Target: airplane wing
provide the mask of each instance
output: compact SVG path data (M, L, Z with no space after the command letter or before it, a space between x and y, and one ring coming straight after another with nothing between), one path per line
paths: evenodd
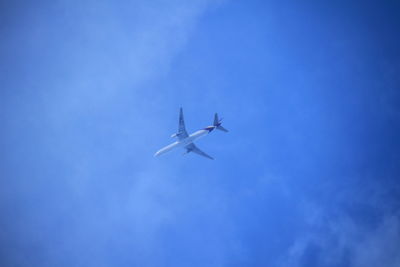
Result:
M184 147L187 149L187 153L192 152L193 152L200 155L210 159L214 159L213 158L204 152L199 149L194 143L190 143L190 144Z
M184 139L188 137L188 134L185 128L184 118L183 116L183 112L182 108L180 108L179 123L178 131L177 135L179 140L180 140Z

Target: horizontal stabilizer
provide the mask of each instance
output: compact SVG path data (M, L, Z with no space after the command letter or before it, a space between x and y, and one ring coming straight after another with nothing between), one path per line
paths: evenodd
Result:
M228 132L228 130L223 127L220 125L216 127L216 129L226 132Z

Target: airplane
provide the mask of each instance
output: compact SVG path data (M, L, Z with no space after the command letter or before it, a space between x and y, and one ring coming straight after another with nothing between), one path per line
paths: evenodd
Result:
M204 152L199 149L193 142L195 140L208 134L215 129L222 130L220 131L228 132L228 130L221 126L222 119L218 119L218 114L215 112L213 125L202 129L195 132L189 135L188 134L185 128L185 126L182 107L180 109L179 122L178 132L172 135L171 138L177 137L178 139L177 141L161 149L155 153L155 157L170 151L171 150L178 147L184 147L186 150L185 154L192 152L210 159L214 159Z

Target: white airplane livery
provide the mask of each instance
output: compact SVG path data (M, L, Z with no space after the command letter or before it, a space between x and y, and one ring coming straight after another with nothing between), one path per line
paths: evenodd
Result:
M219 114L215 113L213 125L197 131L189 135L186 130L183 115L183 111L180 107L179 123L178 132L172 135L171 137L177 137L178 139L177 141L163 148L156 152L154 156L158 156L178 147L184 147L186 150L185 154L191 152L195 153L210 159L214 159L213 158L201 150L193 143L195 140L208 134L215 129L222 130L220 131L228 132L228 130L221 126L221 119L218 119L218 115Z

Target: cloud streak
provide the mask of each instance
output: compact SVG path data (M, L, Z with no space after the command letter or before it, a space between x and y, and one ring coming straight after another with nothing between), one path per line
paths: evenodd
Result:
M279 263L279 266L345 266L354 267L383 265L388 266L398 266L399 260L397 250L400 245L400 217L394 201L386 201L382 198L386 195L387 187L372 181L368 186L358 189L356 194L352 188L331 200L337 206L332 210L322 204L311 200L305 201L299 207L306 223L306 230L294 238L293 242ZM364 206L377 217L362 217L346 209L349 204L359 209ZM357 195L357 199L352 199L351 195Z
M2 49L2 53L8 53L22 40L15 53L16 57L9 59L15 72L24 73L18 81L14 75L4 79L3 108L14 115L5 118L6 129L2 136L8 152L1 182L7 192L1 195L3 232L1 241L2 263L6 266L16 265L67 266L163 266L164 261L177 262L167 254L173 246L165 242L166 249L160 246L165 236L170 236L176 224L185 225L185 214L190 207L185 202L188 183L182 186L175 170L167 166L154 165L152 146L149 142L158 128L163 126L162 118L154 116L163 106L162 98L168 93L148 85L167 73L175 56L184 48L199 19L210 8L215 7L215 1L195 1L126 1L118 5L108 1L77 3L57 2L37 8L27 5L25 13L18 9L16 14L27 13L24 22L14 28ZM203 205L211 213L216 212L210 205ZM197 258L200 264L205 259ZM25 168L12 168L19 165Z

